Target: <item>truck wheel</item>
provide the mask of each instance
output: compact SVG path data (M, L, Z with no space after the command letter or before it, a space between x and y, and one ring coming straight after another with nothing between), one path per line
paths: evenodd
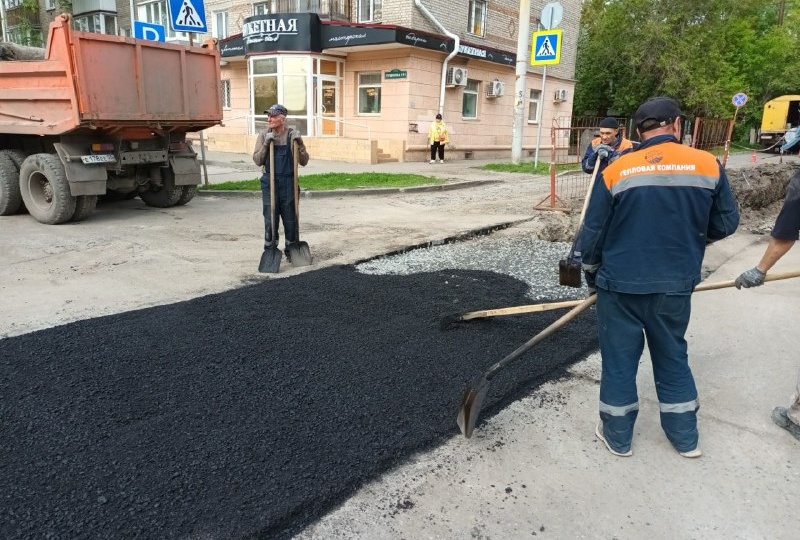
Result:
M161 208L166 208L174 206L177 204L182 194L182 186L175 186L174 181L174 174L171 168L164 168L162 171L162 186L155 188L153 186L147 191L141 192L138 196L149 206Z
M18 173L22 163L27 156L27 155L23 150L15 149L8 149L0 151L0 154L5 154L10 158L14 165L16 172ZM23 203L20 194L20 202L19 207L17 213L27 213L27 209ZM17 173L17 180L16 184L19 185L18 179L18 175Z
M193 199L197 192L197 186L181 186L181 194L176 205L177 206L185 205Z
M76 204L75 211L70 221L77 222L86 219L95 209L98 199L97 195L93 195L89 196L80 196L76 197Z
M5 216L15 214L19 209L22 203L20 188L19 174L10 157L0 152L0 216Z
M18 171L19 171L23 162L27 155L23 150L15 149L8 149L0 151L0 153L5 154L9 157Z
M59 224L70 220L75 212L76 202L76 197L72 196L62 163L56 154L39 153L28 156L22 164L20 171L20 187L22 198L30 214L41 223L50 224Z

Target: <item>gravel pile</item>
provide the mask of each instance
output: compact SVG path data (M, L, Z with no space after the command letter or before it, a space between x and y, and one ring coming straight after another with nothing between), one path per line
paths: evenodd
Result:
M504 237L488 236L477 238L468 242L441 245L426 249L413 250L397 255L375 259L356 266L357 270L365 274L380 275L408 275L413 273L456 269L489 271L507 275L526 283L529 287L524 297L535 302L557 298L570 299L585 297L588 293L584 285L579 289L559 285L558 261L567 257L571 246L567 243L538 240L528 235L517 235ZM491 305L484 308L505 306Z

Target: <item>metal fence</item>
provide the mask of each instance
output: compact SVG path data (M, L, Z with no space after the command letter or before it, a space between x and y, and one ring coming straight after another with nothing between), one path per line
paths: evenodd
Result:
M599 130L597 126L603 117L565 117L555 117L551 129L550 194L533 207L537 210L549 210L570 212L574 207L580 207L587 191L590 175L583 172L579 167L586 149L593 139L599 136ZM722 119L697 117L690 121L683 121L683 142L693 147L708 151L716 155L724 166L727 162L730 140L734 122L732 118ZM627 133L635 133L632 128L632 120L625 117L619 117L620 131L623 137L627 137ZM560 167L574 165L577 169L557 172Z

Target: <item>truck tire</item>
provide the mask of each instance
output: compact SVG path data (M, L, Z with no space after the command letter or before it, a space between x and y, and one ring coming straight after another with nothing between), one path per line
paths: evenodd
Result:
M181 186L182 191L177 203L176 202L176 206L184 205L191 201L195 196L197 192L197 186Z
M17 213L22 204L20 188L20 177L17 169L9 156L0 151L0 216L7 216Z
M50 224L59 224L70 220L75 212L76 204L76 197L72 196L62 162L56 154L39 153L28 156L22 164L20 171L20 187L22 198L30 214L41 223Z
M98 197L97 195L92 195L90 196L80 196L76 197L76 204L75 211L70 221L77 222L86 219L95 209L97 203Z
M0 151L0 153L8 155L11 160L18 171L19 171L23 162L27 155L23 150L15 149L8 149Z
M160 208L166 208L174 206L177 204L182 194L182 186L175 186L174 181L174 174L171 168L162 168L162 186L155 189L151 186L150 190L139 193L140 198L149 206Z
M0 151L0 154L6 154L10 158L14 165L17 172L18 173L20 169L22 163L28 154L22 150L18 149L8 149ZM20 204L17 213L22 214L27 212L24 202L23 203L20 194ZM17 176L17 186L19 185L18 180L18 174Z

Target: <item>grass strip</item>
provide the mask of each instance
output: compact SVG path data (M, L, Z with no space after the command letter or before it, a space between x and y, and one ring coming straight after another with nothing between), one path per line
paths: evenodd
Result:
M299 180L301 189L311 191L326 191L340 189L356 189L394 187L406 187L444 184L443 180L426 176L413 174L369 173L325 173L323 174L301 175ZM225 182L202 187L205 190L252 191L260 191L261 187L259 178L255 178L251 180Z

